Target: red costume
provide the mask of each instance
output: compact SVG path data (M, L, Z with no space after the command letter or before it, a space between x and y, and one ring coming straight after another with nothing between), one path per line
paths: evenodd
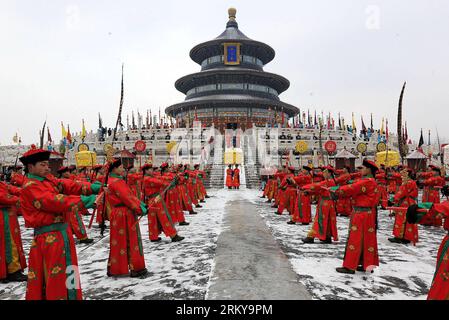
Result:
M283 212L285 208L289 208L293 207L294 196L296 192L296 190L295 186L291 185L288 183L288 179L293 178L295 174L289 173L282 175L283 179L280 185L279 192L279 196L277 214L281 215ZM291 209L287 211L289 211L291 214L292 210Z
M336 206L337 214L339 214L345 216L350 216L350 215L352 211L351 199L349 198L339 198L336 202ZM352 179L350 174L349 173L347 174L343 174L336 178L336 182L339 186L343 186L348 184L351 180Z
M426 190L427 188L426 197L423 192L423 197L422 202L431 202L435 204L440 203L440 188L444 186L446 182L445 182L444 178L438 175L433 176L423 181ZM427 215L422 219L421 224L425 225L442 226L442 219L435 216Z
M302 174L293 178L293 179L298 187L296 190L296 194L294 198L293 210L292 219L290 219L294 222L298 222L304 224L309 224L311 221L311 204L310 197L300 190L306 185L311 184L312 180L311 175Z
M145 269L145 263L139 224L137 223L137 215L143 215L140 199L133 195L131 190L122 177L110 173L108 184L108 190L106 198L111 207L110 226L110 251L108 263L108 275L126 275L134 271L138 272Z
M371 266L378 266L379 264L376 231L376 208L380 197L375 179L371 177L366 177L357 181L352 184L340 187L336 191L337 198L352 198L352 206L353 206L349 228L349 234L346 246L344 258L343 267L355 271L358 265L362 265L364 270Z
M19 196L21 191L20 189L0 181L0 280L6 279L9 273L11 274L22 271L27 267L22 242L19 223L17 217L17 209L20 205Z
M385 171L380 170L379 171L375 176L376 181L378 185L378 189L380 193L380 203L382 207L382 208L386 208L388 205L389 196L388 195L387 188L386 184L387 184Z
M235 188L239 188L240 184L240 170L237 168L235 168L233 172L232 186Z
M157 240L160 233L163 232L168 237L174 237L177 233L174 224L162 195L163 190L170 184L168 182L162 179L158 179L155 177L145 176L143 181L144 185L144 192L149 211L148 217L149 237L153 241ZM157 196L161 199L156 200Z
M68 212L86 209L80 196L83 191L79 186L71 186L69 180L57 180L28 175L28 180L21 192L20 200L26 227L34 229L34 237L31 247L29 257L28 281L26 300L51 300L64 299L73 300L82 298L79 276L76 266L78 265L75 245L70 226L65 223L64 215ZM55 181L63 185L65 191L71 191L78 195L64 195L59 192L59 188ZM67 289L68 280L74 280L77 285ZM66 269L75 265L74 269ZM90 190L84 189L87 194Z
M402 178L400 174L401 173L395 172L391 173L388 173L387 176L388 189L388 193L393 194L397 192L398 188L398 186L400 186L402 182Z
M317 238L323 241L328 240L332 237L336 242L338 239L335 206L335 202L331 199L329 191L324 188L329 188L335 186L335 182L330 179L318 183L306 185L302 188L310 194L318 196L318 202L312 228L307 235L308 238Z
M418 241L418 229L416 224L411 224L407 223L406 218L406 212L401 211L397 211L395 214L395 221L393 230L393 234L395 238L408 240L414 244ZM398 205L398 207L407 207L411 205L416 204L418 195L418 188L416 182L413 180L409 180L402 184L397 192L394 197L394 203Z
M431 210L434 214L433 215L439 218L444 218L445 222L444 224L444 228L448 233L444 238L439 248L437 258L437 263L435 272L429 292L427 298L429 300L449 300L449 200L439 204L435 204Z
M233 187L233 176L234 170L230 168L229 167L226 171L226 187L231 188Z

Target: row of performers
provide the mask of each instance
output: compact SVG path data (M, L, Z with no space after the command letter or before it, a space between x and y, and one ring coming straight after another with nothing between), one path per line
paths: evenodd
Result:
M379 206L390 209L395 218L391 242L404 244L411 243L416 244L418 237L417 222L426 225L441 226L444 218L444 229L449 231L449 200L440 204L440 189L446 197L449 193L445 184L444 173L439 167L431 166L427 171L416 174L408 167L399 167L393 172L380 168L372 161L365 159L358 172L350 173L348 168L337 170L330 166L322 167L317 170L304 166L298 176L294 174L295 168L285 166L269 178L261 198L267 198L268 203L274 202L272 208L277 208L276 214L281 215L286 208L291 217L287 224L313 224L303 243L314 243L315 237L324 243L331 243L338 240L337 227L337 214L350 217L349 226L349 234L345 250L343 266L335 269L341 273L353 274L357 271L366 272L379 265L377 238L378 221L377 216ZM429 294L427 299L449 299L449 233L443 240L438 253L437 266ZM418 181L424 188L421 209L417 208L418 198ZM311 203L316 201L317 205L315 217L312 222L311 211Z
M230 189L239 189L240 185L240 169L238 168L238 164L235 164L235 168L233 169L231 164L229 164L227 169L226 170L226 178L225 183L227 188Z
M74 236L82 243L90 243L81 215L89 209L94 209L90 225L95 217L104 232L105 222L109 220L110 248L107 269L107 276L120 276L143 277L148 275L144 258L139 221L143 216L148 215L149 238L153 242L162 241L159 236L162 232L174 242L184 240L177 232L176 225L188 225L184 213L197 214L193 206L199 208L208 196L203 183L204 172L199 169L199 165L195 165L194 170L190 170L188 165L171 166L164 162L158 169L149 164L143 166L140 173L135 172L128 175L120 159L109 162L104 166L96 166L93 173L82 172L73 175L68 168L60 168L58 178L50 174L49 161L50 152L33 147L19 159L24 164L26 176L13 177L12 181L20 186L0 182L0 278L2 282L19 281L27 281L26 300L53 300L60 299L77 300L82 299L82 295ZM26 228L34 228L34 234L27 263L23 248L19 222L17 217L19 212L23 215ZM69 278L74 280L75 286L71 287L66 286ZM28 275L23 274L24 269L28 266Z

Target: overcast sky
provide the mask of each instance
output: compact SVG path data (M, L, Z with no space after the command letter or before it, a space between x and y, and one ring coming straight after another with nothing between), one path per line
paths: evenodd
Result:
M87 130L97 129L99 111L106 126L114 126L119 103L121 62L125 63L125 95L124 114L138 109L143 113L150 107L154 112L185 99L174 87L174 82L182 76L199 71L200 67L189 58L189 50L197 44L214 38L224 31L228 19L227 10L231 5L237 8L237 20L240 30L250 38L267 43L276 50L276 58L264 69L287 77L292 85L280 98L300 108L342 114L348 124L354 111L359 128L361 114L367 124L373 111L375 127L380 127L382 115L389 118L389 130L396 130L397 103L403 81L408 81L404 101L404 115L413 139L418 141L420 128L431 129L434 138L436 126L441 137L449 138L449 0L398 0L370 1L358 0L284 1L253 0L133 1L0 0L0 105L1 111L0 144L11 144L16 130L25 144L38 141L38 132L46 117L54 140L61 138L60 122L68 123L72 132L81 130L81 118L85 118Z

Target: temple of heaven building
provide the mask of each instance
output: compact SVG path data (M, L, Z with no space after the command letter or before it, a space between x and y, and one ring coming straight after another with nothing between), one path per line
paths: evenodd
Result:
M282 76L264 71L263 67L275 58L275 51L267 44L250 39L239 30L236 20L236 9L230 7L228 11L229 17L225 31L215 39L197 45L190 52L190 58L201 66L201 71L178 79L175 84L176 89L186 95L185 101L168 107L165 111L169 116L177 119L181 123L191 124L195 119L202 122L207 127L213 125L220 130L240 128L244 130L253 126L263 127L268 123L276 122L281 125L282 120L286 125L288 118L296 115L300 111L294 106L283 102L279 99L279 95L289 88L289 81Z

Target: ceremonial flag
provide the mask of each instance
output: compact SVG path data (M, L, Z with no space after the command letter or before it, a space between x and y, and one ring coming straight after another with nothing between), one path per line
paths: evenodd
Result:
M68 124L67 135L66 137L68 142L70 145L72 142L72 137L70 131L69 126Z
M309 109L308 108L307 116L307 120L309 127L311 124L311 122Z
M162 125L162 122L161 113L160 106L159 108L159 124Z
M431 143L431 139L430 138L431 132L429 129L428 134L428 144L430 147Z
M421 129L421 133L418 145L418 150L419 148L422 153L422 145L424 145L424 141L422 127Z
M375 131L373 129L373 121L372 112L371 114L371 131Z
M338 124L341 131L342 128L342 124L340 116L340 113L338 113Z
M100 128L104 127L102 125L102 121L100 113L98 113L99 119L99 128Z
M366 135L367 129L365 125L363 120L363 116L361 116L362 128L362 132L364 135L365 133Z
M405 141L408 141L409 140L408 137L407 122L405 122Z
M134 113L132 110L132 129L135 129L136 127Z
M356 130L356 125L354 117L354 113L352 113L352 128L354 133Z
M284 126L285 116L285 115L283 111L283 106L281 110L282 116L282 126Z
M150 125L151 127L153 123L152 120L151 108L150 110L150 116L149 117L150 121Z
M146 127L148 130L149 126L149 112L147 108L146 124Z
M382 136L384 133L384 118L382 118L382 121L380 133Z
M52 136L51 138L49 127L47 127L47 139L49 143L50 143L54 142L52 140Z
M13 137L13 139L12 139L14 143L18 143L19 139L18 138L18 134L16 131L16 133Z
M66 131L64 126L63 123L64 122L61 122L62 134L62 138L66 138L67 136L67 131Z
M314 124L316 127L317 123L317 120L316 111L315 109L314 118Z
M389 136L388 125L388 119L386 119L386 142L388 143Z
M85 126L84 119L82 119L82 127L81 138L84 142L84 140L86 136L87 135Z

